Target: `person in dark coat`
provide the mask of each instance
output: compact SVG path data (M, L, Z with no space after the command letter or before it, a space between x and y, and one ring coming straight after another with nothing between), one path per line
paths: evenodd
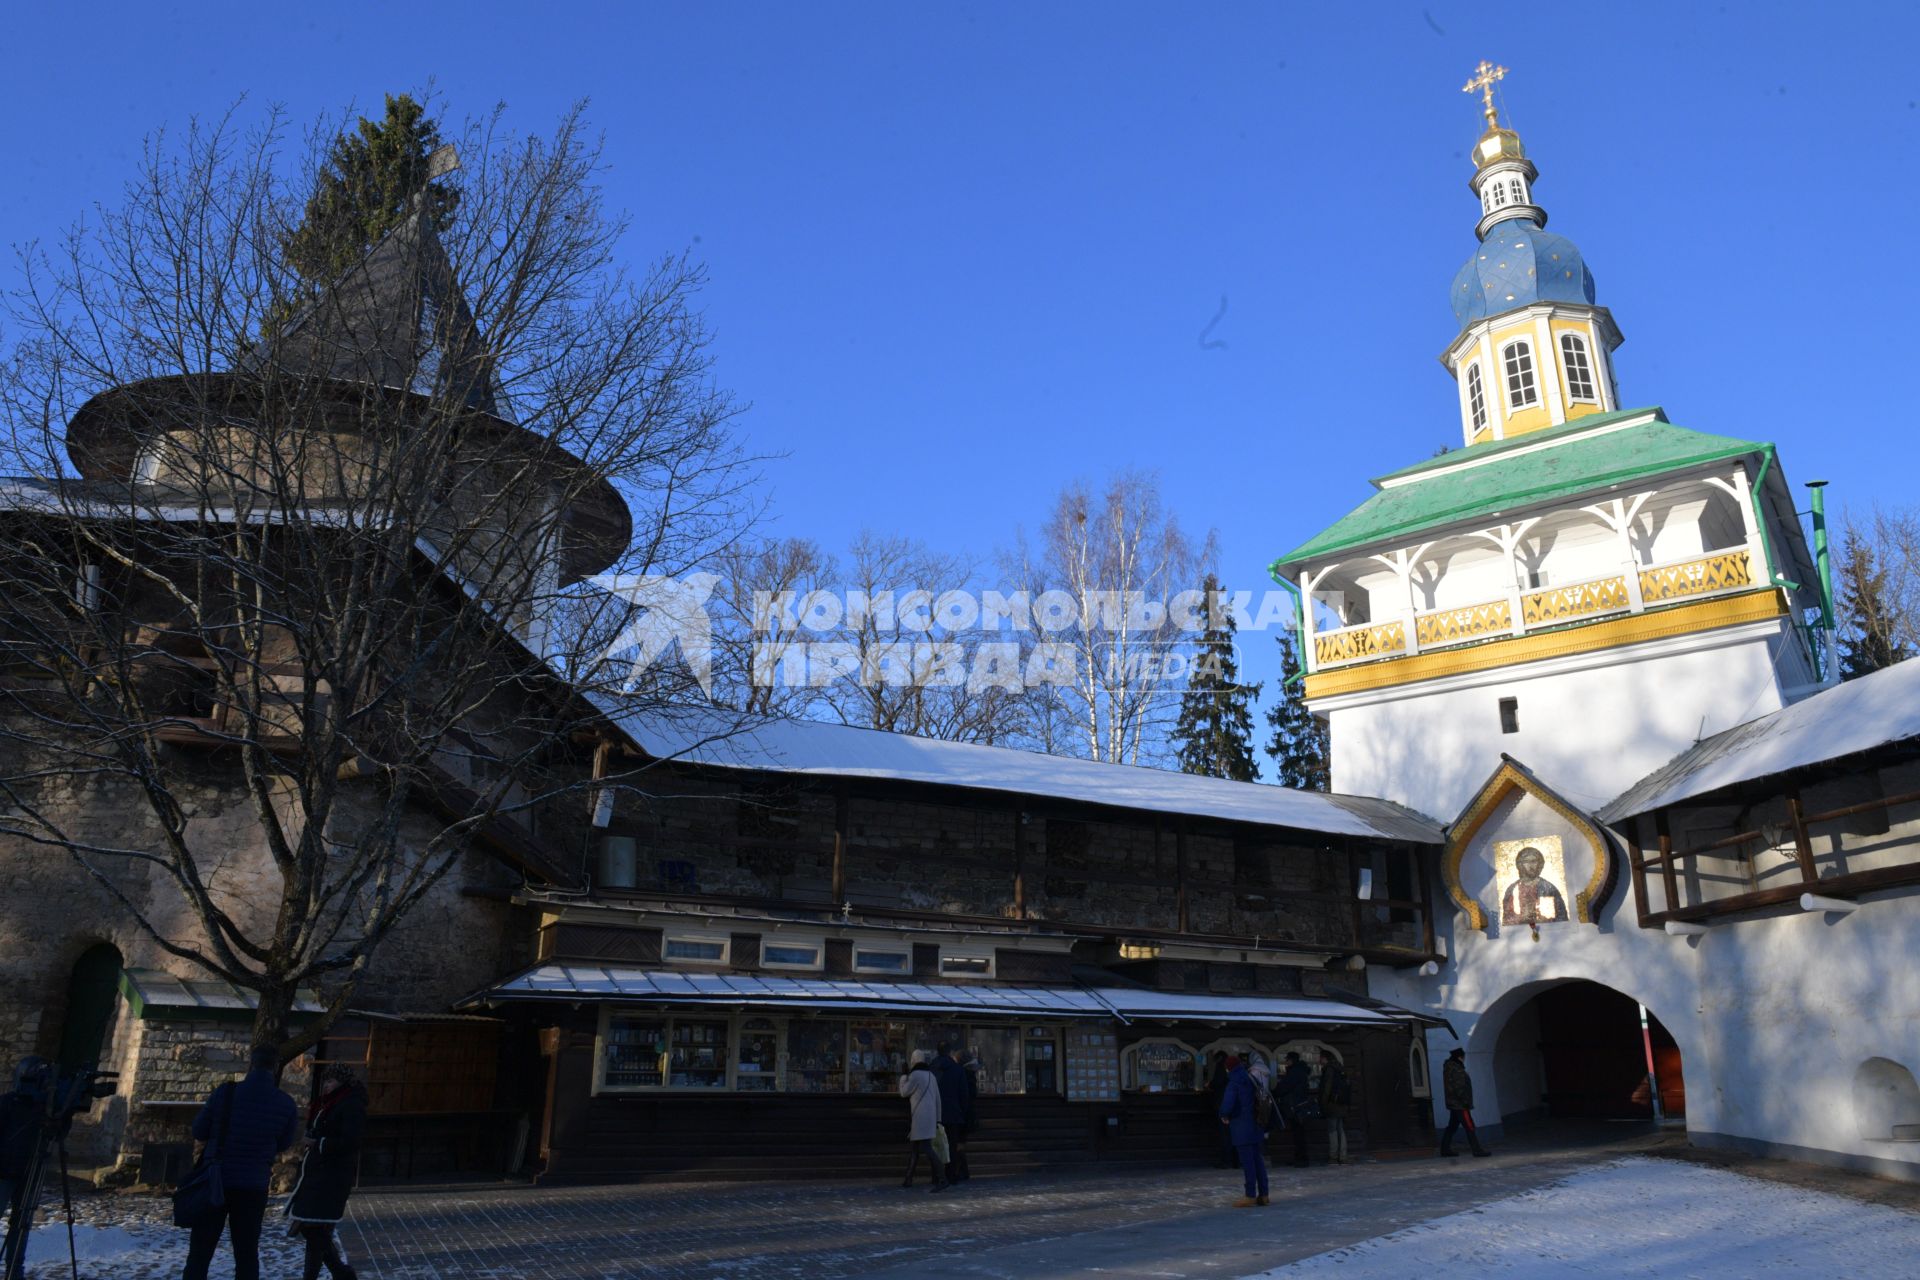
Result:
M1492 1154L1481 1145L1471 1113L1473 1105L1473 1085L1465 1064L1464 1048L1454 1048L1443 1067L1443 1096L1450 1115L1440 1144L1440 1156L1455 1157L1452 1142L1456 1131L1464 1126L1473 1156L1482 1157Z
M298 1109L292 1099L277 1086L278 1050L257 1047L251 1054L248 1073L241 1081L225 1083L215 1088L192 1122L192 1137L208 1146L209 1157L220 1166L225 1204L192 1228L183 1280L205 1280L223 1230L228 1233L234 1256L234 1280L260 1280L259 1241L267 1201L271 1168L276 1155L292 1146L300 1133Z
M1326 1122L1329 1146L1329 1164L1343 1164L1348 1162L1348 1152L1345 1119L1349 1111L1351 1096L1351 1087L1342 1064L1329 1056L1323 1063L1318 1092L1321 1113Z
M961 1062L959 1046L940 1043L931 1065L940 1090L942 1123L946 1131L950 1157L945 1168L949 1185L965 1181L969 1176L964 1144L974 1123L977 1085L972 1075Z
M1220 1114L1230 1070L1228 1065L1229 1055L1222 1050L1215 1052L1208 1081L1208 1115L1210 1128L1212 1119ZM1224 1127L1219 1130L1221 1146L1216 1155L1216 1163L1223 1168L1239 1168L1239 1156L1228 1131Z
M359 1155L368 1106L367 1092L346 1065L329 1065L322 1077L320 1093L309 1109L306 1146L300 1174L286 1212L305 1241L304 1280L318 1280L323 1266L335 1280L355 1280L356 1270L347 1263L335 1233L357 1179Z
M1306 1118L1300 1113L1311 1094L1311 1073L1297 1052L1290 1052L1285 1056L1286 1068L1275 1091L1275 1102L1291 1134L1293 1146L1293 1166L1308 1167Z
M1264 1150L1266 1134L1260 1122L1258 1090L1246 1066L1233 1054L1227 1057L1227 1082L1223 1093L1219 1116L1238 1155L1244 1178L1244 1196L1234 1202L1234 1208L1269 1204L1269 1182Z

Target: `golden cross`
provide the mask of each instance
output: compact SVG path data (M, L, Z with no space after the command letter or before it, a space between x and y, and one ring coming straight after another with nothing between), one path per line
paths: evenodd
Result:
M1493 100L1493 85L1507 74L1507 69L1483 60L1477 66L1475 75L1467 82L1462 91L1469 93L1479 92L1483 95L1485 115L1490 128L1497 127L1496 109Z

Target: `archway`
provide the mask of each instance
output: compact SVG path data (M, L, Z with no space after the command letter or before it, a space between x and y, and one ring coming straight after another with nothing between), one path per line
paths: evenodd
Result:
M56 1059L62 1068L69 1070L100 1062L117 1007L122 961L121 953L111 944L102 943L90 947L79 956L70 972L65 1011Z
M1477 1023L1472 1038L1481 1070L1491 1070L1502 1122L1655 1120L1686 1115L1681 1048L1668 1029L1633 997L1600 983L1579 978L1529 984L1502 997Z

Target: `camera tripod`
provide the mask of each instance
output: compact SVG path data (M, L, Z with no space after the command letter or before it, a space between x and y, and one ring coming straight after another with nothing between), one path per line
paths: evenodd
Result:
M13 1091L0 1100L0 1175L10 1187L7 1228L0 1250L0 1280L23 1280L28 1241L49 1169L56 1158L68 1231L70 1270L73 1280L78 1280L72 1203L67 1177L66 1136L76 1115L90 1109L94 1100L114 1092L115 1077L89 1066L61 1076L43 1059L27 1058L15 1070Z

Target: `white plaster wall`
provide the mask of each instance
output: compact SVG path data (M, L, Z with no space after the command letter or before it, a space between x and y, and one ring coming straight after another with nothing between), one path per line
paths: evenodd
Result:
M1703 737L1782 707L1772 654L1783 638L1777 625L1692 636L1680 652L1653 644L1595 655L1594 664L1574 670L1552 661L1407 687L1365 704L1330 708L1333 790L1389 798L1446 822L1459 813L1507 752L1528 765L1575 803L1596 808ZM1498 710L1501 697L1518 698L1519 733L1502 734Z
M1543 927L1537 944L1524 929L1499 930L1491 888L1477 895L1496 926L1492 937L1465 927L1464 917L1445 911L1436 923L1451 957L1435 978L1421 978L1414 969L1370 971L1370 992L1378 998L1445 1016L1465 1042L1483 1123L1539 1105L1528 1042L1522 1009L1533 996L1553 983L1584 978L1617 989L1645 1005L1673 1033L1682 1053L1689 1132L1704 1140L1717 1135L1850 1162L1873 1161L1920 1179L1920 1143L1863 1138L1861 1120L1872 1122L1874 1099L1857 1094L1854 1075L1867 1058L1887 1058L1920 1075L1920 972L1910 959L1920 952L1920 893L1893 891L1867 899L1850 915L1807 914L1795 908L1718 923L1703 938L1677 938L1638 927L1624 866L1598 926ZM1444 1120L1438 1073L1452 1042L1438 1030L1430 1034L1437 1120ZM1519 838L1540 824L1523 806L1510 824L1496 822L1486 839Z

